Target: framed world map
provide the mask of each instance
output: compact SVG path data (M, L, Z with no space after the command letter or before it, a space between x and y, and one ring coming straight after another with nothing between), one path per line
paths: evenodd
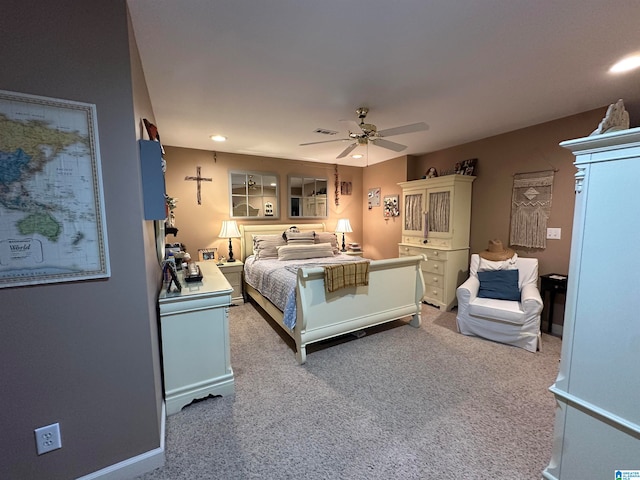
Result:
M0 288L110 277L107 239L95 105L0 90Z

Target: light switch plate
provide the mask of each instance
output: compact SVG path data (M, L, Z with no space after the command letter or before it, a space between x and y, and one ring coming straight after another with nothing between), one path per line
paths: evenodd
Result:
M547 228L547 239L561 239L561 228Z

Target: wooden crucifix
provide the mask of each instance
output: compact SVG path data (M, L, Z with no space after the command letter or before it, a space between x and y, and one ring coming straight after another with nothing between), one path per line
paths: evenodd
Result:
M201 176L201 166L196 166L197 172L196 176L185 176L185 181L197 181L197 201L198 205L201 205L201 182L204 181L211 182L213 178L205 178Z

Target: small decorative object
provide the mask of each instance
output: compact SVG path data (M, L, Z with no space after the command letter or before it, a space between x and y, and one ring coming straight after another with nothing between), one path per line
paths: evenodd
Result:
M174 211L177 206L178 199L165 194L166 208L167 206L168 214L167 227L175 227L175 216Z
M379 207L380 205L380 200L381 188L379 187L375 187L377 188L373 188L369 189L368 194L368 208L370 209L373 207Z
M340 181L339 180L338 166L339 165L335 164L334 177L334 184L335 188L334 197L334 201L336 206L339 206Z
M175 283L176 291L180 292L182 287L179 281L176 270L174 261L168 261L168 260L164 262L163 273L168 282L167 287L167 293L171 292L171 285Z
M165 152L161 142L159 133L157 127L152 123L150 123L147 119L143 119L143 122L147 131L150 140L160 143L161 152L164 156Z
M433 178L438 177L438 173L435 167L430 167L426 173L425 179L426 178Z
M265 205L265 216L273 216L274 212L273 207L273 203L269 202L266 202Z
M611 104L608 108L605 116L598 126L589 136L615 131L624 130L629 128L629 115L624 106L623 100L619 99L615 104Z
M217 251L217 248L207 248L205 249L198 249L198 253L199 259L200 261L215 260L216 255Z
M196 176L185 176L185 181L197 181L197 204L201 206L201 182L204 181L208 182L212 182L212 178L206 178L201 176L201 167L197 165L196 170Z
M400 215L399 206L399 195L385 195L383 201L384 208L383 215L385 217L397 217Z
M222 222L222 226L218 237L223 238L229 238L229 256L226 262L233 262L237 261L233 258L232 243L232 238L240 238L241 236L237 224L235 220L228 220Z
M352 195L352 182L347 181L343 181L342 183L341 181L341 195Z
M477 163L477 159L469 159L464 161L463 161L460 167L461 171L460 169L461 174L466 175L470 175L470 176L474 175L475 170Z
M341 252L346 252L345 233L350 233L353 231L350 224L349 219L343 218L339 219L336 227L336 233L342 233L342 247Z

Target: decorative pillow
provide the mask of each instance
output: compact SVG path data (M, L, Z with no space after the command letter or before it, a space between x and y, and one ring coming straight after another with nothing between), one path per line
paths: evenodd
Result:
M501 261L492 261L479 257L479 261L478 272L483 271L509 270L515 269L518 256L516 252L511 258Z
M480 283L478 297L495 299L519 301L521 297L518 287L518 277L519 273L517 269L511 270L479 271L478 276Z
M332 232L315 232L315 244L324 243L330 243L333 249L333 253L336 254L339 252L338 240L336 234Z
M286 241L288 245L314 245L315 232L292 232L288 231L284 233Z
M286 245L286 242L281 235L253 235L253 242L254 246L253 249L256 259L274 258L278 258L277 247Z
M297 260L313 258L329 257L333 257L333 250L330 243L321 243L323 244L303 245L287 245L278 247L278 260Z

